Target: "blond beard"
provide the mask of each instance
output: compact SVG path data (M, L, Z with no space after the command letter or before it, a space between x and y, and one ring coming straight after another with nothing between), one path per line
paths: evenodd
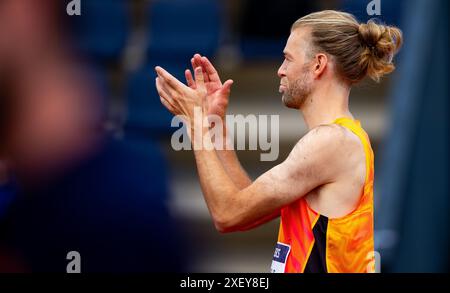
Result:
M290 86L288 87L282 97L283 103L289 108L297 109L301 108L304 103L308 97L311 93L312 89L312 79L308 70L306 66L305 66L302 72L301 77L294 82L292 87Z

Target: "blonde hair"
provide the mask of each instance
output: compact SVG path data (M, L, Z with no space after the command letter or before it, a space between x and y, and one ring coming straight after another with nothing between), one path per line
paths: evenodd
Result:
M357 83L367 76L378 82L383 75L391 73L395 68L393 62L393 58L400 48L402 44L402 31L396 27L381 24L377 24L374 20L370 20L366 23L359 23L352 14L331 10L324 11L312 13L297 20L292 26L291 31L303 26L311 29L312 42L313 50L323 51L332 56L335 61L337 71L342 78L351 84Z

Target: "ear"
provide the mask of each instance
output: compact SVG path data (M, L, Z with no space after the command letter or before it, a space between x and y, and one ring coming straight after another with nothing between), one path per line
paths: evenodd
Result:
M328 64L328 59L327 55L323 53L320 53L315 56L314 68L313 69L314 75L318 78L324 73L326 68Z

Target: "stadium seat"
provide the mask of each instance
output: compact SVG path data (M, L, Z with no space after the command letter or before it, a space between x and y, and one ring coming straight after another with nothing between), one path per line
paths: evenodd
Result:
M152 2L149 6L149 26L148 30L150 43L148 49L149 58L154 60L167 59L176 59L180 60L188 58L198 51L205 55L211 56L216 52L219 42L219 35L221 31L221 12L219 1L215 0L172 0L170 1L158 0Z
M71 17L70 21L75 38L75 45L80 51L93 59L103 61L118 58L124 49L130 28L130 14L129 3L124 0L109 0L107 6L103 0L82 1L81 16L77 16Z

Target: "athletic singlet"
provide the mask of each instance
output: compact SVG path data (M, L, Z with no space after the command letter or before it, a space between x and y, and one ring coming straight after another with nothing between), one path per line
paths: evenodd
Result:
M298 273L309 272L351 272L355 273L374 272L375 264L374 260L373 219L373 192L374 170L374 157L368 136L361 126L359 121L348 118L340 118L332 122L348 129L357 135L360 139L364 148L366 163L366 177L358 205L351 213L343 217L331 219L312 210L304 197L282 208L279 233L271 268L272 272Z

